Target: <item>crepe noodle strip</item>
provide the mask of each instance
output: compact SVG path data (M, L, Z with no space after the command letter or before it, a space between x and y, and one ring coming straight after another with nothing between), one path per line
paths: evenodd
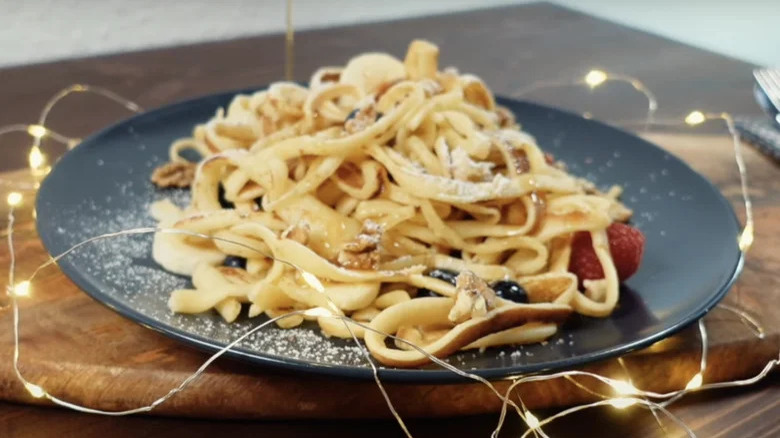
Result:
M402 367L412 367L429 363L430 359L420 351L395 349L388 348L385 344L385 336L379 333L397 333L399 328L403 326L444 325L449 323L448 315L453 305L453 299L443 298L420 298L401 303L390 307L372 319L370 326L374 331L363 334L367 346L377 360L386 365ZM473 318L463 323L454 325L442 336L429 344L422 346L424 351L436 357L445 357L486 336L514 327L520 326L531 321L557 323L562 321L572 312L569 306L549 303L539 304L520 304L505 302L501 306L482 317ZM547 338L538 339L532 336L531 341L537 342ZM490 339L482 339L486 346Z
M403 62L387 54L369 53L357 56L342 67L325 67L314 73L308 87L282 81L250 95L238 95L209 121L195 127L191 137L175 141L170 148L171 160L180 161L185 150L202 154L193 180L191 204L181 209L166 200L152 205L152 214L163 226L219 238L205 239L183 234L157 233L153 249L154 259L169 271L192 277L192 288L173 291L168 305L174 312L197 313L214 309L227 321L233 321L242 313L272 317L300 310L322 309L278 320L285 327L296 327L308 319L316 320L325 336L365 338L374 358L395 366L418 366L429 359L402 346L387 347L380 336L327 315L344 316L421 345L439 358L463 349L542 341L557 331L557 324L571 311L592 316L607 317L617 305L618 280L604 231L612 222L627 220L631 212L618 201L619 187L602 193L550 162L531 136L521 131L507 110L496 105L492 92L477 76L438 67L438 47L424 41L414 41ZM482 286L459 287L426 275L432 268L471 273L482 281L513 280L526 288L531 304L522 305L493 298ZM581 292L576 277L567 271L572 239L575 232L589 232L606 278L585 283ZM446 317L458 302L468 298L476 308L470 318L453 322ZM246 268L221 266L227 256L246 258ZM422 287L441 298L417 298ZM234 205L223 209L219 194Z

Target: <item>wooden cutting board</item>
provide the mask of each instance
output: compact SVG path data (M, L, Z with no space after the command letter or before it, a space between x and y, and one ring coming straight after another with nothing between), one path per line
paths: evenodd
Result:
M82 405L109 410L123 410L149 404L183 380L205 360L208 356L125 319L87 296L54 266L42 273L29 297L22 299L21 320L22 370L26 377L59 397ZM157 414L217 418L352 418L385 417L390 415L375 383L302 375L265 369L225 359L217 361L198 381L152 412ZM756 242L747 258L744 274L724 301L747 310L761 322L767 334L760 340L731 313L717 307L705 319L710 339L709 362L704 382L722 381L749 376L760 370L767 361L777 357L780 346L780 307L777 299L780 286L780 180L775 164L747 147L744 154L751 177L751 194L755 202ZM698 370L700 350L697 328L692 327L647 349L623 357L636 387L661 392L682 388ZM501 403L487 387L480 384L425 385L387 384L388 393L402 416L417 417L484 413L499 410ZM725 136L652 135L648 138L679 156L718 185L742 217L741 197L730 140ZM36 235L31 209L32 193L27 193L22 210L18 212L16 230L17 278L24 279L48 257ZM530 409L574 404L592 400L593 396L563 379L520 386L519 394ZM11 364L12 353L11 312L7 306L0 313L0 399L25 403L44 403L39 399L33 399L15 378ZM586 370L614 377L626 376L616 359L588 365ZM5 244L0 248L0 273L5 276L10 259ZM0 174L2 180L25 180L26 172ZM495 382L498 391L506 390L508 382ZM0 190L5 191L9 185L2 183Z

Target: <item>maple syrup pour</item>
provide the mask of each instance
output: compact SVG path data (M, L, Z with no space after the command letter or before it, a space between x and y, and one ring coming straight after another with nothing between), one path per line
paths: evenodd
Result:
M292 16L292 8L293 0L286 0L286 24L285 47L285 52L286 56L285 61L285 77L287 81L292 81L294 76L294 30Z

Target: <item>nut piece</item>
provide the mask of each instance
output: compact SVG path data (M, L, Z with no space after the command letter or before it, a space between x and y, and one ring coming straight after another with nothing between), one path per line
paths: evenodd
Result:
M353 134L364 130L377 121L378 114L373 103L371 103L355 111L354 115L346 121L344 127L349 134Z
M368 270L375 270L380 262L379 246L382 231L381 226L370 220L366 220L360 233L356 236L355 240L344 245L337 258L338 263L342 266L349 269Z
M498 301L495 292L488 286L486 282L470 271L465 271L460 273L456 279L456 300L447 318L452 322L458 324L466 321L470 319L484 316L495 307Z
M295 241L305 246L308 242L310 233L310 227L308 223L302 222L301 223L288 227L281 235L281 237Z
M158 188L168 188L172 187L183 188L189 187L194 179L197 163L186 162L169 162L158 167L152 172L151 180Z
M504 129L511 128L517 128L519 127L516 122L514 114L507 108L503 106L496 105L495 112L497 116L498 120L498 124L500 128Z

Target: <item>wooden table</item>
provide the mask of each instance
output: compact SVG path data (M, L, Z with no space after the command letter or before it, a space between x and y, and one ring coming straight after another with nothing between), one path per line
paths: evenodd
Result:
M750 93L750 65L658 38L550 5L538 4L516 7L299 33L296 78L303 81L317 65L342 63L353 54L365 50L386 50L400 55L411 37L422 37L437 42L443 49L443 62L481 75L498 94L512 94L539 79L573 79L594 67L639 77L656 93L661 104L659 117L680 117L692 109L725 110L738 114L758 114ZM263 37L0 70L0 125L34 121L45 100L59 89L76 82L105 86L149 107L200 94L267 83L283 76L282 36ZM50 436L210 436L219 433L302 436L399 436L399 430L389 421L271 422L219 421L146 417L112 418L84 415L56 409L0 402L0 436L23 437ZM777 374L760 386L693 396L674 406L673 410L701 436L736 436L769 437L780 435L780 387ZM568 418L546 429L552 436L656 436L659 432L651 414L638 410L619 411L603 409ZM613 85L592 96L580 89L557 89L535 93L530 97L567 107L587 109L606 121L620 118L627 107L639 108L636 114L641 116L641 98ZM725 172L721 183L732 201L739 199L733 189L733 171L723 159L708 160L699 149L705 144L722 154L729 140L699 130L695 136L655 132L650 138L689 158L701 157L691 164L708 175ZM92 98L74 98L52 113L50 126L69 135L82 136L124 115ZM756 175L754 183L764 236L772 238L766 228L777 230L778 190L775 165L754 152L748 151L748 166ZM488 436L495 424L495 415L445 420L410 420L415 436ZM775 289L757 292L771 298L778 285L776 258L771 257L774 239L748 258L748 268L762 275L754 278ZM0 170L17 168L25 164L27 138L3 137ZM747 304L758 308L776 303L755 302L747 292ZM522 425L512 419L506 432L521 432ZM615 100L636 105L615 107ZM10 387L0 387L0 394L14 390ZM0 312L0 320L8 322L8 315Z

